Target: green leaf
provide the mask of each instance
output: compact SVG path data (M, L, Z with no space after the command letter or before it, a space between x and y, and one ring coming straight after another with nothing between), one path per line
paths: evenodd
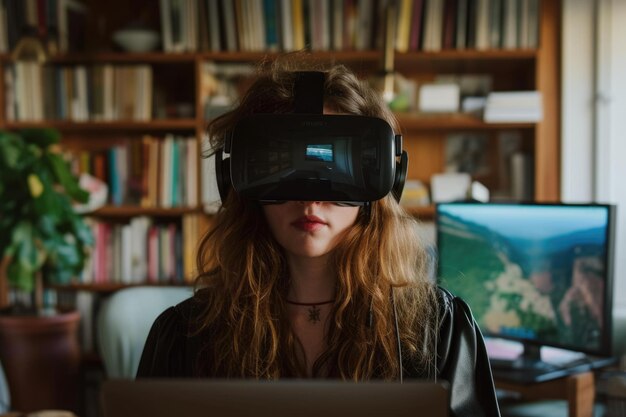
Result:
M62 237L57 234L54 239L50 239L46 243L49 253L46 264L46 271L47 269L46 279L50 282L57 284L63 284L68 279L81 272L85 261L85 257L84 246L78 242L73 234L69 233ZM64 275L69 273L69 278ZM56 271L56 273L49 273L52 271Z
M58 155L49 153L46 156L51 166L57 180L63 187L70 197L79 202L86 203L89 198L89 193L79 187L76 177L72 174L66 161L65 161Z
M0 132L0 166L7 169L15 169L18 167L21 154L24 152L25 145L19 137L11 133L5 132Z
M55 263L71 267L76 265L80 263L81 256L79 252L78 247L74 244L70 242L64 242L56 246L53 250L56 252Z
M43 213L38 220L37 224L40 231L42 235L47 236L53 236L56 231L56 218L48 213Z
M82 217L78 216L73 219L73 229L76 236L80 243L84 246L91 246L95 243L95 239L91 227L84 221Z
M46 258L47 254L46 250L41 245L37 245L37 233L29 222L21 221L13 232L12 242L16 247L14 256L15 261L19 263L24 268L31 271L36 271L41 268Z
M13 262L8 265L7 272L8 280L11 286L18 289L29 292L33 291L34 287L35 277L35 272L29 270L19 263L17 262Z
M20 221L13 230L12 236L12 240L15 244L19 244L22 241L32 238L32 225L26 221Z
M62 203L62 199L67 197L58 194L50 187L44 185L44 191L37 199L33 201L33 208L38 217L43 215L48 216L55 226L59 223L60 219L65 215L64 211L64 207Z
M46 278L47 282L52 283L59 285L69 284L74 276L74 271L66 268L55 268L47 271Z

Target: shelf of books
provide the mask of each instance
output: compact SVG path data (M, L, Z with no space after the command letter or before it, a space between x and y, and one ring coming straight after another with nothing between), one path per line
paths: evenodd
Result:
M545 0L475 2L470 0L331 1L256 0L244 2L226 0L142 2L136 11L120 0L59 2L86 6L50 9L55 1L39 1L49 15L31 9L33 2L0 2L0 44L0 111L0 128L56 127L63 135L63 147L76 173L95 179L106 192L96 211L90 211L96 243L89 267L71 288L78 292L107 292L134 285L188 285L193 275L193 255L201 233L212 219L218 199L210 159L204 159L203 129L207 122L235 105L243 88L254 76L257 62L270 63L284 52L307 51L299 55L315 61L343 63L370 81L382 70L384 22L388 5L395 5L394 55L395 99L389 102L399 122L410 160L404 204L418 219L429 220L435 215L429 182L436 173L465 173L489 188L495 198L552 200L558 198L558 67L553 56L558 50L559 3ZM139 15L145 28L160 34L161 46L144 52L127 51L113 40L113 33L133 23ZM31 25L52 48L44 63L15 59L8 53L14 50L21 36L19 28ZM419 100L424 86L456 85L457 107L428 111ZM496 96L491 93L530 92L526 99ZM491 113L495 119L484 118L487 104Z
M194 254L199 237L198 213L184 214L181 221L170 219L155 219L148 216L134 216L127 222L115 222L92 219L92 228L96 242L95 249L90 259L90 263L76 284L102 286L111 285L121 287L127 285L150 284L186 284L191 283L195 266Z
M298 1L254 1L247 3L222 0L209 0L205 2L191 2L181 7L176 0L163 0L157 17L162 34L164 51L173 53L201 51L224 52L293 51L307 47L314 51L373 50L381 47L387 8L393 4L395 11L395 47L400 52L421 50L430 51L453 49L533 49L539 44L540 0L531 0L523 2L495 1L487 2L431 0L423 1L402 0L397 2L382 1L376 2L331 1L325 0L313 2Z

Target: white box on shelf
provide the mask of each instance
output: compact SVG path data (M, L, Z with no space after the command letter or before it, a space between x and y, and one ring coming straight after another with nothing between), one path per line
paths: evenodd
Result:
M485 203L489 202L490 198L490 192L488 188L483 184L477 181L473 181L470 186L469 197L473 200Z
M464 200L467 198L469 189L471 184L471 176L467 173L442 173L440 174L434 174L431 178L431 196L433 203L454 201L459 200Z
M492 92L488 94L484 114L484 121L490 123L513 123L517 122L528 123L533 123L540 122L543 118L543 109L542 96L540 91L509 91L507 92Z
M458 112L460 104L460 89L459 85L450 83L451 84L424 84L419 89L419 111L427 113L435 113Z

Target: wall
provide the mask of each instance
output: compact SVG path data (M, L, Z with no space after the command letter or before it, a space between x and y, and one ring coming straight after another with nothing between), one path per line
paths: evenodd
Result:
M626 262L626 142L623 138L626 126L626 80L623 76L626 72L626 47L623 42L626 37L626 2L619 0L563 0L563 81L562 154L562 199L569 202L586 201L608 202L618 205L615 255L614 314L619 330L616 335L616 343L621 353L626 353Z

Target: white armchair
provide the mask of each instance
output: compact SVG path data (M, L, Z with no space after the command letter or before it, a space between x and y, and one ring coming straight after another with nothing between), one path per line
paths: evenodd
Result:
M0 362L0 414L7 413L10 408L10 398L8 386L2 366Z
M119 378L134 379L146 339L152 324L159 314L169 307L177 304L192 295L192 287L157 287L143 286L129 288L118 291L103 302L97 317L98 345L107 377L112 378Z

